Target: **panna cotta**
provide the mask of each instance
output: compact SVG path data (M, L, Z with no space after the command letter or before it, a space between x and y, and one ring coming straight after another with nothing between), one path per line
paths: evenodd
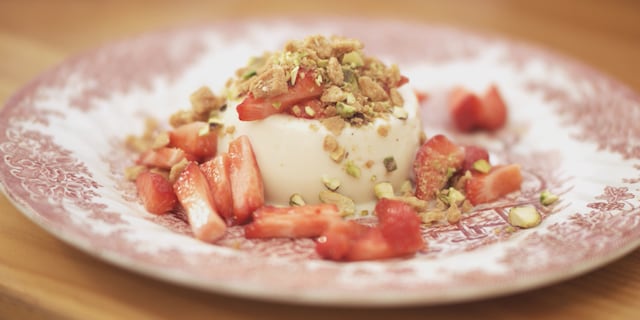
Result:
M229 142L239 135L247 135L250 139L263 177L266 203L282 205L288 204L293 195L298 194L308 203L320 203L319 193L329 188L327 184L338 184L335 191L351 199L357 204L365 205L376 201L373 186L379 182L390 182L398 190L401 184L409 179L413 161L420 144L422 131L417 100L412 90L406 86L399 89L404 99L403 113L395 116L391 114L385 118L377 118L373 122L357 127L348 124L339 132L333 132L320 120L299 118L286 114L276 114L262 120L252 121L240 121L235 108L238 103L228 104L228 110L222 113L221 119L227 128L234 128L220 138L218 146L219 153L227 150ZM345 150L343 154L327 145L337 143L338 150Z

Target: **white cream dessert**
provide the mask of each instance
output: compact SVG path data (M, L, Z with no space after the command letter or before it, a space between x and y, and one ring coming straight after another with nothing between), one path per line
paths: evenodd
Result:
M246 135L250 138L264 181L266 203L285 205L302 198L305 203L318 203L332 191L364 206L375 201L373 186L382 181L390 182L396 188L409 179L413 161L423 135L417 99L413 91L404 85L408 80L399 73L395 65L388 67L378 60L362 53L362 44L356 40L315 36L301 41L293 41L286 44L282 52L268 53L251 61L247 67L238 70L236 80L228 83L227 107L215 120L223 125L218 146L219 153L226 150L229 142L235 137Z
M249 136L260 167L264 183L266 202L276 204L288 204L291 196L297 193L308 203L318 203L320 191L327 190L326 184L330 179L341 184L336 191L359 203L375 202L373 187L377 182L388 181L398 190L401 184L409 178L415 153L419 147L420 137L422 131L416 96L407 86L400 90L404 99L404 109L406 113L406 120L392 116L385 119L379 118L372 123L358 127L347 125L335 139L348 155L339 163L333 160L330 153L324 149L325 139L335 135L318 120L297 118L287 114L275 114L263 120L251 121L240 121L235 110L237 103L228 105L229 110L223 113L221 119L225 126L235 128L233 133L222 136L218 145L219 152L227 150L228 144L233 138L242 135ZM385 158L389 167L394 161L397 169L390 171L385 166ZM353 169L360 172L358 177L354 176Z

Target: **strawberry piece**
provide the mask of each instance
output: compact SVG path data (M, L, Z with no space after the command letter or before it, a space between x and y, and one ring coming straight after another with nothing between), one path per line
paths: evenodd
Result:
M354 242L363 237L369 230L373 228L362 225L352 221L345 221L331 224L323 235L316 243L316 252L323 258L336 261L341 261L346 260L352 249Z
M216 154L218 141L216 131L207 131L209 124L202 122L193 122L178 127L169 133L170 146L182 149L185 153L190 154L200 160L208 159L212 157Z
M238 224L243 224L249 221L253 212L264 205L264 189L262 177L249 138L245 135L237 138L230 143L228 152L230 159L230 179L232 192L233 204L234 222Z
M449 112L455 126L459 130L463 132L470 132L478 128L483 107L479 98L473 93L461 87L457 87L451 92L449 99Z
M226 233L226 225L214 208L210 189L206 178L196 162L190 162L181 173L173 186L176 196L186 212L190 226L196 238L208 242L213 242L221 238Z
M491 202L509 193L520 190L523 179L521 173L520 166L516 164L500 166L494 166L488 174L474 173L471 178L466 182L465 189L467 199L474 205Z
M142 201L146 210L151 213L156 214L163 214L173 209L177 205L178 201L171 184L165 177L160 174L147 171L140 173L136 179L136 185L138 194Z
M491 131L497 130L505 125L507 117L507 108L496 86L495 85L491 85L482 97L482 111L479 118L478 125L482 128Z
M449 179L455 171L461 169L464 159L464 150L442 135L436 135L423 144L418 151L413 165L413 169L416 182L416 197L425 200L430 200L434 198L439 190L445 187Z
M163 147L161 148L148 150L142 153L138 158L137 163L145 166L158 168L165 169L170 169L174 165L178 163L185 158L189 159L193 156L188 155L182 150L178 148Z
M200 165L201 170L207 178L213 197L214 206L217 212L229 222L233 217L233 202L230 178L230 159L228 153L223 153L216 156L212 159Z
M247 121L260 120L277 113L289 112L290 108L298 103L307 100L320 97L323 91L323 87L316 84L315 77L315 73L301 70L298 74L295 84L289 87L288 92L274 97L256 99L250 92L247 96L236 108L240 120Z
M244 227L245 235L248 238L269 238L278 237L293 238L316 237L322 235L328 228L333 223L341 220L340 212L335 205L327 204L321 204L317 205L308 205L296 207L280 207L266 206L262 207L253 213L253 221Z
M414 253L425 246L420 230L421 221L417 213L413 207L402 201L394 200L383 198L376 204L375 211L380 221L379 225L382 235L390 247L395 257Z
M468 170L474 170L473 165L476 161L481 160L485 160L489 163L489 155L488 151L484 148L476 146L463 146L465 155L462 167L462 172L466 172Z
M344 258L347 261L356 261L373 260L384 259L402 256L404 254L397 254L394 249L384 236L383 232L378 228L369 228L353 243L349 251Z

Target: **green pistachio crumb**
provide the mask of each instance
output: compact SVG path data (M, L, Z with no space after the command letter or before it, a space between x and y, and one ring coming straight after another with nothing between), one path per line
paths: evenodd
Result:
M374 187L374 192L377 199L387 198L391 198L394 197L394 190L392 184L388 182L379 182L381 183L377 183Z
M356 111L355 107L351 106L351 105L340 102L336 102L336 110L339 116L343 118L349 118L353 117L356 112Z
M545 206L551 205L552 204L559 200L559 197L556 195L547 190L545 190L541 192L540 197L540 203Z
M335 178L331 178L324 176L322 177L322 181L326 188L332 191L336 191L341 185L341 183L339 179Z
M302 206L306 204L306 203L301 195L297 193L293 193L295 194L292 194L289 200L289 205L292 206Z
M364 62L360 54L356 51L351 51L353 52L345 53L342 59L342 64L345 65L349 65L355 67L359 67L364 65Z
M531 206L520 206L511 208L508 214L508 219L510 224L515 227L526 228L531 228L536 226L540 224L542 219L540 214L535 207Z
M256 75L258 75L257 74L256 70L247 70L242 76L243 79L248 79Z
M313 117L316 113L314 109L309 106L305 106L304 110L307 115L311 117Z
M477 171L481 173L487 173L491 170L491 166L489 162L487 160L483 159L479 159L472 164L472 168Z
M346 172L346 173L353 177L358 178L360 177L361 173L361 171L359 167L351 160L347 161L345 168Z

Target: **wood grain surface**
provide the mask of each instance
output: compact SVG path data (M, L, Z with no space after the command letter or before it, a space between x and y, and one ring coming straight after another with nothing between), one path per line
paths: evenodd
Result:
M640 92L640 1L629 0L607 1L586 0L560 1L412 1L406 0L384 1L286 1L282 0L262 1L34 1L4 0L0 3L0 100L2 104L27 81L71 55L111 41L158 29L224 19L286 15L320 14L383 17L451 25L498 34L509 38L527 41L576 58L614 77ZM202 292L157 281L113 266L91 257L69 246L47 233L23 216L4 196L0 196L0 319L340 319L434 319L497 318L520 319L538 318L559 319L640 319L640 250L636 250L625 257L593 272L565 282L506 297L446 306L383 309L310 307L262 302Z

